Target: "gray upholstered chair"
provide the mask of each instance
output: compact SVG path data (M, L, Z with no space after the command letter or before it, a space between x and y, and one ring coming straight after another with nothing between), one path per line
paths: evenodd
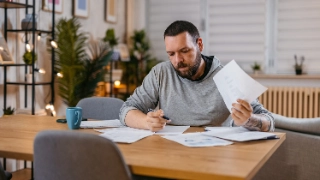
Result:
M77 106L82 108L82 114L83 118L87 118L100 120L115 119L119 119L119 115L120 109L124 102L123 100L117 98L107 97L92 97L88 98L85 98L79 101L77 105Z
M74 179L81 180L98 180L109 179L126 180L131 179L131 174L128 167L125 163L120 151L112 141L93 134L70 131L43 131L38 133L34 142L34 176L36 180L44 179L49 180L70 180Z

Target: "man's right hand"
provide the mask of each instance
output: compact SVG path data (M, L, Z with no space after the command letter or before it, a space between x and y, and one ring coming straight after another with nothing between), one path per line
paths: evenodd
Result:
M167 120L163 118L164 114L162 109L156 111L150 112L147 113L146 121L147 123L147 127L150 131L155 132L156 132L163 129L165 127L166 123L168 123L172 120Z

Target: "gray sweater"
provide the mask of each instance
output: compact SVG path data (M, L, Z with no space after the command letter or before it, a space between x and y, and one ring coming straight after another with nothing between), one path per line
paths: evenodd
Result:
M217 126L222 124L227 119L230 114L213 80L213 76L223 67L218 59L213 58L211 69L203 79L198 81L193 81L180 77L175 71L170 61L162 62L155 66L145 78L141 86L139 86L123 105L120 111L120 121L125 125L124 119L129 110L137 109L145 113L146 113L149 108L153 109L157 107L163 110L165 115L170 118L172 125L208 126ZM269 130L273 129L273 116L257 101L251 103L253 109L253 113L258 114L265 114L271 122L272 127Z

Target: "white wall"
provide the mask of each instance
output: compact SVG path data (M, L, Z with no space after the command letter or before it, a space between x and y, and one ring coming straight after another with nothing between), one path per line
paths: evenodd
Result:
M117 23L109 23L104 20L104 14L105 0L95 0L93 1L89 1L89 18L79 18L79 21L82 25L82 31L88 32L93 39L102 39L105 35L105 31L109 28L114 28L117 36L122 43L125 38L125 4L126 0L116 0L117 4ZM42 39L36 46L38 56L38 60L35 65L42 68L45 68L47 73L44 75L37 75L36 79L50 81L51 61L50 55L47 51L46 37ZM22 58L24 51L24 43L20 40L24 38L24 33L8 33L8 45L14 59L15 63L23 63ZM24 88L10 85L7 90L7 106L12 106L16 108L24 108ZM43 11L42 8L42 1L36 0L36 13L39 17L37 18L38 24L38 29L49 30L51 26L52 20L51 12ZM45 104L50 101L50 91L49 86L36 86L36 110L44 109ZM21 20L25 17L25 9L8 9L8 28L20 29ZM24 68L19 68L12 67L8 68L7 81L24 81ZM72 9L72 0L63 1L63 12L60 14L56 14L56 22L61 18L70 18L73 16ZM56 94L55 106L58 111L58 115L64 115L65 107ZM0 71L0 107L3 108L3 69L1 66ZM4 9L0 9L0 23L1 31L3 34L4 22ZM24 0L20 0L19 2L24 3ZM2 114L2 110L0 110L0 117ZM29 104L27 108L32 108ZM29 9L29 13L31 13L31 9ZM27 97L30 98L30 93Z

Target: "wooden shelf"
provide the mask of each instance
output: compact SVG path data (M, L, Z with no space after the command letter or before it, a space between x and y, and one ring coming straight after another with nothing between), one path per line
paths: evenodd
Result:
M4 1L0 1L0 8L27 8L27 7L29 8L34 7L32 5L28 5L23 3L12 2Z

